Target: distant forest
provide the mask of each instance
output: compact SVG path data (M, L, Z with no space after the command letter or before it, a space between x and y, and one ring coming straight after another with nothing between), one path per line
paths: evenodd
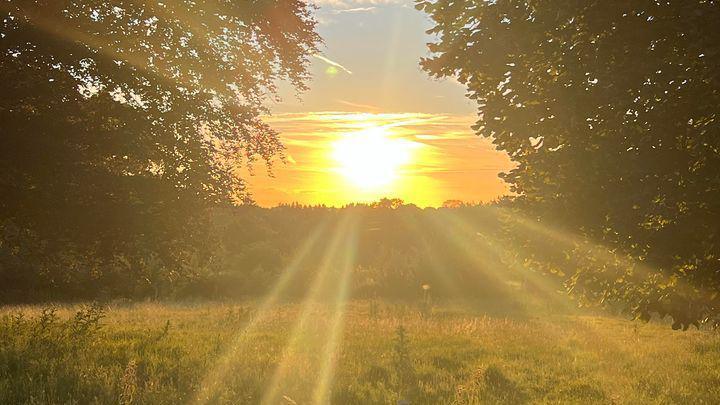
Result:
M339 278L350 265L350 294L356 298L421 299L428 289L434 298L477 298L490 301L507 301L518 288L527 294L554 294L560 285L547 278L538 279L520 264L527 259L509 255L525 249L508 249L508 244L523 243L511 238L509 217L501 215L505 204L472 205L450 200L441 208L422 209L395 199L385 199L373 204L358 204L341 208L289 205L268 209L251 205L211 209L204 220L190 224L173 238L156 243L151 234L140 235L125 244L125 249L103 254L101 243L85 244L80 248L69 245L53 251L51 245L33 241L31 235L15 235L1 250L0 282L4 285L0 298L5 302L93 299L183 299L192 298L213 299L258 297L269 293L282 277L292 277L282 295L288 299L301 298L321 271ZM338 249L350 256L344 265L328 258ZM336 245L339 237L352 240L351 250Z

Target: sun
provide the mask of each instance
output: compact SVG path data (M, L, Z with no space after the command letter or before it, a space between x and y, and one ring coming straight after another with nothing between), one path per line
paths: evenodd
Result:
M411 161L416 143L397 137L393 137L386 127L374 127L362 131L346 134L332 144L332 157L338 164L338 172L356 187L367 190L379 189L392 183L399 177L401 169Z

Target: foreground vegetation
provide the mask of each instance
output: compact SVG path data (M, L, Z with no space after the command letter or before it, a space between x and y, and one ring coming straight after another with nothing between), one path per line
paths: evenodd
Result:
M669 331L668 326L586 314L557 313L540 318L516 313L512 316L492 315L466 305L440 305L424 311L422 307L373 301L355 301L346 305L322 304L280 304L265 308L255 303L215 304L145 304L101 306L96 305L3 307L0 311L0 403L255 403L264 400L271 403L394 403L401 398L416 403L714 403L720 396L720 335L710 330Z

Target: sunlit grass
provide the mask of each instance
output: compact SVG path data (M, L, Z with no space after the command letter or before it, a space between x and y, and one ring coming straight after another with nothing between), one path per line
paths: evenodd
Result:
M351 302L343 306L343 326L339 329L334 302L314 306L307 321L317 331L335 331L335 335L311 332L308 341L313 347L326 347L325 341L335 341L331 350L311 352L301 357L283 358L283 349L292 338L293 326L304 308L293 303L270 307L247 338L248 350L231 364L216 390L213 403L259 403L279 362L286 361L287 376L297 382L326 381L326 385L284 383L282 379L276 389L279 399L305 403L327 399L333 403L395 403L400 397L394 358L395 333L401 324L406 331L412 377L407 393L415 403L539 402L544 403L713 403L720 394L720 336L708 331L669 332L667 325L635 323L619 319L593 316L491 317L482 314L482 309L463 306L437 306L430 317L421 315L416 306L381 304L379 314L371 315L367 302ZM143 304L109 309L98 331L87 333L74 332L71 319L78 307L64 306L58 310L59 319L41 327L39 307L6 307L1 310L0 347L0 403L116 403L132 394L133 403L182 403L196 397L207 373L235 341L236 334L252 320L259 308L255 303L183 305ZM323 365L332 351L331 368L323 372Z

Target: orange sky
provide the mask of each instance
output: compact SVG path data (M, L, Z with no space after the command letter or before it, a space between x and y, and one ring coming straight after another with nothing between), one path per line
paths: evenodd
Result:
M420 206L437 206L447 199L458 199L466 201L487 201L506 193L506 185L496 176L499 172L510 168L511 164L507 156L496 151L488 140L473 135L469 128L475 117L412 113L391 113L387 114L323 112L319 113L288 113L267 117L266 121L279 131L287 148L287 162L276 161L273 168L274 177L270 177L262 166L256 168L254 176L249 177L250 186L259 205L266 206L295 202L338 206L354 202L371 202L383 197L396 197ZM352 173L347 174L343 156L338 156L338 145L342 145L341 139L355 139L351 144L349 153L354 165L350 169L360 168L361 181L367 173L371 184L358 184ZM364 149L362 143L370 131L378 128L383 132L383 142L390 142L386 152ZM395 155L407 153L404 159L381 172L384 160L394 161ZM384 172L393 172L390 180L383 177ZM373 181L374 177L381 177L378 185Z
M476 106L464 96L465 88L453 80L432 80L419 68L419 59L428 55L426 44L433 40L424 32L432 25L424 14L414 9L412 0L316 0L319 32L325 42L322 55L314 56L311 68L313 78L308 84L311 90L298 95L286 84L280 84L281 101L268 106L273 113L265 120L280 132L287 149L287 163L275 162L272 178L260 164L247 179L254 198L261 206L272 206L282 203L341 205L354 202L369 202L384 197L397 197L420 206L436 206L449 199L480 202L491 200L507 193L506 187L497 175L512 166L507 156L495 150L487 139L474 135L470 127L475 122Z

